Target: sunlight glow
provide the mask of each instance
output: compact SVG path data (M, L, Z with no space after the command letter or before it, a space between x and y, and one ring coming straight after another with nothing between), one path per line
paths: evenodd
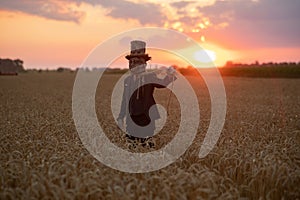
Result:
M176 22L172 24L172 28L177 29L181 26L181 22Z
M199 23L198 26L199 27L202 29L206 28L204 27L206 26L202 23Z
M205 42L206 38L205 40L205 36L202 35L200 39L202 41L200 42Z
M216 60L216 56L215 52L210 50L204 49L205 50L200 50L195 52L194 55L194 59L197 61L204 63L211 63Z

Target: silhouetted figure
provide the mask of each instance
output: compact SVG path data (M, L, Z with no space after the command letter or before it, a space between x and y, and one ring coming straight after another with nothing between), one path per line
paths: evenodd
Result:
M126 120L126 137L133 140L140 138L139 140L143 142L148 138L154 136L155 124L155 120L159 119L160 117L158 110L155 106L156 103L154 99L153 94L155 88L165 88L170 83L176 79L175 75L174 77L175 70L171 67L167 70L167 74L164 79L159 79L155 72L146 72L146 62L152 58L147 54L145 54L145 49L146 43L142 41L131 41L131 51L130 55L125 56L129 61L129 68L131 72L129 76L125 78L124 83L124 89L123 96L120 113L117 120L120 127L124 127L124 117ZM151 120L149 111L151 109L151 115L152 119ZM151 108L153 106L155 107Z

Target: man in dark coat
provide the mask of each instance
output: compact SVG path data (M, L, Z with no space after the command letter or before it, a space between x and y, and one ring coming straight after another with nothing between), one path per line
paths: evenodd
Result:
M167 76L163 79L159 79L155 72L146 72L146 62L152 59L145 52L146 43L142 41L138 41L134 40L136 41L131 41L131 51L130 55L125 56L129 61L129 67L131 74L125 78L124 83L124 89L122 103L120 112L117 120L120 127L124 127L124 117L126 120L126 136L131 139L141 138L145 139L153 136L155 128L155 120L159 119L160 117L157 107L155 105L156 103L153 94L155 88L165 88L169 84L177 78L174 75L175 71L171 66L167 71Z

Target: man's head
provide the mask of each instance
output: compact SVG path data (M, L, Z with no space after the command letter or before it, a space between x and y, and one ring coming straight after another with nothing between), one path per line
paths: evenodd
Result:
M134 57L130 59L129 62L129 69L134 73L140 73L145 71L146 66L146 62L144 58L140 57Z
M146 52L146 44L144 41L134 40L135 41L131 41L131 52L129 56L128 54L125 58L129 60L129 68L133 73L137 73L144 72L146 67L146 62L151 59L148 54L144 53Z

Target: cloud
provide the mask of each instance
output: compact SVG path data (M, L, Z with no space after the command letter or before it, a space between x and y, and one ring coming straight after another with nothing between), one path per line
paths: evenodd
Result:
M214 5L205 7L198 7L199 11L211 16L221 16L225 12L232 11L234 14L236 19L243 20L271 20L292 19L299 18L300 14L298 10L300 6L300 1L296 0L284 0L286 1L278 0L268 0L250 1L252 0L244 1L222 1L218 0L220 1L216 1Z
M199 18L198 17L194 17L184 16L180 18L179 18L178 22L179 21L184 24L189 24L190 26L194 26L199 20Z
M187 34L193 30L200 30L201 34L206 34L207 39L211 38L213 41L234 46L241 46L246 45L255 47L260 46L270 47L271 46L287 46L285 47L299 46L300 42L300 28L299 24L300 14L299 10L300 4L300 0L244 0L224 1L218 0L213 4L205 6L199 1L186 1L165 3L167 7L162 7L161 4L146 2L142 3L125 0L28 0L24 1L14 0L9 0L5 1L0 1L0 9L18 11L50 19L62 21L70 21L78 23L83 19L86 11L80 10L79 6L83 3L89 4L96 7L100 6L107 9L106 15L116 19L121 19L126 20L131 19L136 20L142 25L149 25L162 26L167 22L171 28L175 22L178 26L177 29L182 28ZM209 21L209 25L204 23ZM179 26L177 22L181 22ZM234 37L234 42L231 41Z
M180 9L185 7L192 3L195 3L195 1L178 1L180 2L175 2L171 3L171 6L176 7L174 8Z
M136 3L124 0L113 0L115 1L105 0L100 1L92 0L87 0L84 2L89 3L95 5L99 5L110 10L107 15L114 18L121 19L134 19L139 21L142 25L149 24L158 25L162 25L166 19L165 15L161 12L161 8L159 4L147 3Z
M149 24L156 25L163 25L167 17L161 12L161 8L159 4L149 3L136 3L124 0L100 0L63 0L59 1L55 0L50 0L46 1L40 0L28 0L24 1L14 0L7 1L0 1L0 9L19 11L30 14L35 15L54 20L71 21L78 23L86 13L83 11L76 11L71 9L71 5L77 5L77 7L82 3L86 3L94 6L99 5L109 10L107 16L118 19L133 19L139 21L143 25Z
M300 0L255 0L239 0L229 1L217 0L214 4L210 5L204 6L199 3L185 2L181 2L171 3L171 4L177 12L178 20L186 32L198 29L201 34L203 34L213 41L221 44L225 44L227 47L238 48L246 46L250 48L262 47L297 47L300 43L300 28L299 24L300 14L299 10L300 6ZM192 15L190 11L192 5L198 11ZM204 24L207 20L210 21L208 25ZM203 24L202 28L198 26L201 22Z
M53 1L31 0L21 1L17 0L11 0L7 1L1 1L0 4L0 9L10 10L15 11L19 11L30 14L39 16L50 19L62 21L72 21L76 23L79 23L82 18L84 17L85 13L83 12L73 10L68 4L66 4L62 1Z
M260 46L277 47L279 46L284 47L299 46L300 42L300 28L299 24L300 14L299 10L300 6L300 1L296 0L266 0L252 1L216 1L214 5L205 7L198 7L198 11L202 13L209 18L212 23L217 25L225 22L229 24L226 28L217 30L213 29L207 30L207 34L218 36L218 31L221 36L219 36L223 41L230 38L234 38L239 45L248 45L254 47Z

